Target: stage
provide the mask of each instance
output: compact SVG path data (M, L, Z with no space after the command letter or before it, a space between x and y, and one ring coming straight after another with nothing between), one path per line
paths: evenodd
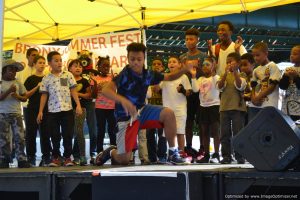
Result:
M115 200L119 199L142 200L154 199L157 200L165 199L180 200L207 200L230 199L296 199L300 198L300 172L291 171L279 172L263 172L255 170L251 164L238 165L236 164L225 165L215 164L193 164L184 166L164 165L143 165L117 166L105 165L101 167L93 166L57 167L59 168L39 167L24 169L13 168L7 169L0 169L0 200L6 200L27 199L34 200L38 199L43 200L75 200L79 199L88 200L105 200L110 199Z

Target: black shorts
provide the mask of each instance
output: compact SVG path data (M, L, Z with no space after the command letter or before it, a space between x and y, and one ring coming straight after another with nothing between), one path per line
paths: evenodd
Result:
M207 123L211 124L215 122L219 122L220 120L219 105L215 105L215 106L204 107L200 106L199 111L199 123Z
M199 107L200 103L199 98L199 93L194 93L192 94L190 95L192 96L187 97L187 121L192 121L196 120L197 123L199 120Z

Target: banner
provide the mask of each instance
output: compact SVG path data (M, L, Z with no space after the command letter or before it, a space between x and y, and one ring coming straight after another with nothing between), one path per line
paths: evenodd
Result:
M93 61L93 66L96 70L95 64L96 65L98 58L98 56L105 57L108 55L110 58L111 66L114 72L118 73L127 63L128 65L126 46L133 42L141 42L141 31L129 31L125 32L122 32L106 34L75 38L66 46L44 45L39 45L17 42L13 51L13 59L27 65L26 52L31 47L35 48L40 52L38 53L46 58L48 53L51 51L57 51L62 55L63 67L67 70L67 66L70 60L77 58L77 53L83 50L87 50L91 52Z
M38 50L39 54L47 59L47 54L52 51L57 51L61 54L63 62L63 66L66 66L70 55L65 53L65 48L66 50L67 46L63 46L47 45L40 45L24 43L18 42L17 44L16 42L15 49L14 47L12 58L17 61L22 63L24 66L28 66L27 65L26 53L29 48L34 48Z

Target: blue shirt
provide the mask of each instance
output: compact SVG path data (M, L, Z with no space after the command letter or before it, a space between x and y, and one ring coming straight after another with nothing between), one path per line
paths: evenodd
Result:
M117 92L118 94L123 96L133 103L136 107L138 109L142 108L145 104L146 95L149 85L154 85L158 84L164 79L164 75L157 72L152 71L145 69L144 69L142 74L138 74L131 70L129 66L127 64L117 77L116 76L113 80L117 87ZM123 118L127 116L121 104L120 103L116 103L115 114L117 119Z

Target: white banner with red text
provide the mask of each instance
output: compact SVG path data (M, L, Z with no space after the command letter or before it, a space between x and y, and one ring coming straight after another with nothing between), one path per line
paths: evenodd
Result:
M51 51L57 51L61 54L62 58L63 66L66 70L69 62L74 59L78 57L77 53L83 50L87 50L92 53L93 67L95 68L99 56L104 57L109 56L110 58L111 66L114 72L117 73L128 63L127 59L127 55L126 46L133 42L141 42L141 31L137 30L138 31L132 31L113 33L97 35L77 38L72 39L68 46L46 45L41 45L24 43L20 42L16 43L15 47L13 51L13 56L12 58L19 62L22 62L25 66L27 65L26 52L29 48L36 48L39 52L39 54L43 56L47 59L47 54Z

